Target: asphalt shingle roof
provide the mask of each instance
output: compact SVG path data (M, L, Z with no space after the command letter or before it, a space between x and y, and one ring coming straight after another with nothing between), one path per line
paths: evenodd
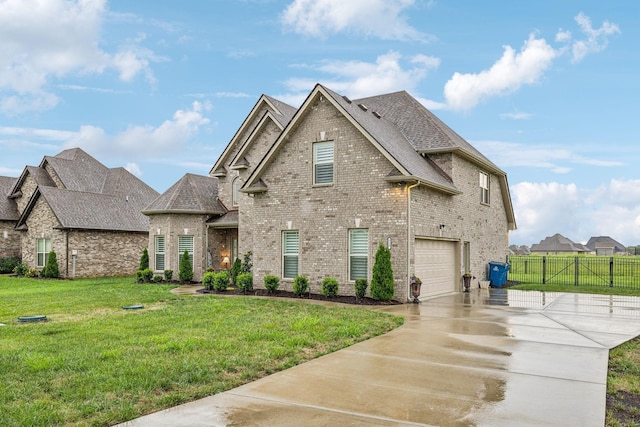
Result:
M0 220L9 221L17 221L19 218L16 201L8 197L16 182L17 182L17 178L0 176Z
M626 247L612 238L608 236L595 236L590 238L586 245L590 250L595 251L597 247L602 247L606 246L600 244L606 244L610 247L614 248L614 252L626 252Z
M576 243L558 233L552 236L547 237L537 244L533 244L531 247L531 252L589 252L588 248L581 244Z
M61 180L65 188L69 190L82 191L101 193L104 182L109 171L108 168L79 148L73 148L62 152L55 156L45 156L41 164L42 169L47 162L54 169L55 173Z
M268 99L278 111L275 113L281 113L273 116L278 120L282 127L285 127L291 120L297 111L297 108L291 106L279 100L269 96L264 95L266 99Z
M217 178L208 176L204 176L187 173L177 182L161 195L143 209L144 214L179 212L187 212L197 214L222 215L226 213L226 209L218 202Z

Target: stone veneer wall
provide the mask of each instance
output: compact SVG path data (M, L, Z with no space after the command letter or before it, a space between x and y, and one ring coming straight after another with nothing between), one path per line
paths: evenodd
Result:
M349 295L354 294L354 283L348 279L348 234L350 229L356 228L356 219L360 220L359 227L369 229L369 281L376 251L380 242L386 243L391 238L391 249L397 300L406 300L406 276L407 203L404 186L388 183L383 179L392 169L392 164L341 115L329 101L316 99L308 111L308 116L290 133L288 138L262 176L268 187L268 192L254 195L252 209L241 210L240 239L253 241L254 283L256 287L263 287L263 277L269 273L282 277L282 232L290 228L300 232L300 244L299 273L308 277L313 292L320 292L322 278L329 276L335 277L340 284L339 293ZM327 186L312 186L312 144L319 139L320 132L325 132L325 139L334 141L334 184ZM292 280L282 280L282 289L292 289Z
M0 221L0 256L13 255L20 255L21 252L20 233L14 229L16 221Z
M21 245L23 262L31 268L36 268L36 251L37 239L42 238L51 239L51 248L55 250L61 277L71 277L73 273L72 256L72 251L77 250L75 270L75 277L121 276L134 274L138 268L141 254L148 241L148 232L130 232L87 230L59 230L59 224L45 200L41 196L37 201L27 221L28 231L23 233Z
M35 180L31 175L27 173L25 179L19 189L21 191L22 195L16 198L16 201L18 212L21 215L26 207L37 187L37 184Z

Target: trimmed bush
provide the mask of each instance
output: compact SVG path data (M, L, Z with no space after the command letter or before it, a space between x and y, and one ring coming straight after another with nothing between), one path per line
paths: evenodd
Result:
M236 279L238 275L241 271L242 265L240 258L236 258L231 269L231 281L235 286L236 282Z
M154 275L153 278L153 282L156 283L161 283L163 279L163 276L161 275Z
M30 278L36 278L40 276L40 272L36 269L27 269L29 270L25 273L25 277Z
M227 271L221 271L217 273L213 273L213 290L220 292L226 291L229 284L229 275Z
M252 263L252 251L249 251L244 254L243 259L241 266L240 273L251 273L253 264Z
M29 267L27 264L21 263L20 263L13 269L13 273L19 276L26 276L27 272L29 271Z
M148 249L145 247L143 250L141 257L139 266L139 270L144 270L149 269L149 258Z
M148 283L152 281L154 276L154 275L153 271L147 268L147 269L138 270L136 273L136 278L138 283Z
M339 285L337 280L332 277L325 277L322 282L322 293L325 297L330 298L336 297L338 294Z
M187 250L185 250L181 257L180 263L179 274L179 280L182 282L190 282L193 278L193 268L191 260L189 254Z
M361 299L365 297L367 286L368 286L367 279L361 278L355 280L355 294L356 298Z
M42 272L42 276L46 278L58 278L60 274L55 251L50 251L48 255L47 261L45 266Z
M253 277L252 273L242 273L238 275L236 280L236 284L241 291L242 289L243 293L254 290L253 289Z
M173 278L173 270L167 269L169 270L164 270L164 277L166 281L171 281Z
M371 297L377 300L384 301L390 301L394 294L394 281L391 260L391 252L384 244L380 243L375 256L375 260L373 268L372 280L370 289Z
M8 256L4 256L0 257L0 274L10 273L14 272L14 270L21 262L20 256L16 255L12 255Z
M279 282L280 278L274 275L266 275L264 278L264 285L266 289L269 293L274 293L278 288L280 283Z
M308 277L299 275L295 277L293 284L293 291L296 296L301 296L308 291L309 285Z
M214 288L214 283L215 273L211 272L205 272L203 276L202 282L205 289L210 291L215 289Z

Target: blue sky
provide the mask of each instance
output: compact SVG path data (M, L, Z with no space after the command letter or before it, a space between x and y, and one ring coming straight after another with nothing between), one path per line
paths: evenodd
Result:
M19 176L25 165L37 165L44 155L54 155L66 148L80 146L109 167L124 166L161 193L187 172L206 174L262 93L298 106L317 81L350 98L407 90L507 173L519 229L509 235L512 243L529 245L558 232L577 242L586 242L591 236L608 235L626 245L640 244L640 146L636 128L640 90L640 5L634 0L604 1L538 1L534 2L411 0L214 0L208 1L0 0L0 175Z

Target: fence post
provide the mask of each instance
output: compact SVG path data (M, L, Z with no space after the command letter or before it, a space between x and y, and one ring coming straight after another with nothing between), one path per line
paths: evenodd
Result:
M579 266L580 260L579 262L579 257L576 256L574 262L574 286L578 286L579 284Z
M610 287L613 287L614 275L614 258L612 257L610 258L609 267L609 273L610 283Z
M528 260L525 259L524 264L524 273L527 274L528 272Z
M542 284L546 284L546 255L542 257Z

